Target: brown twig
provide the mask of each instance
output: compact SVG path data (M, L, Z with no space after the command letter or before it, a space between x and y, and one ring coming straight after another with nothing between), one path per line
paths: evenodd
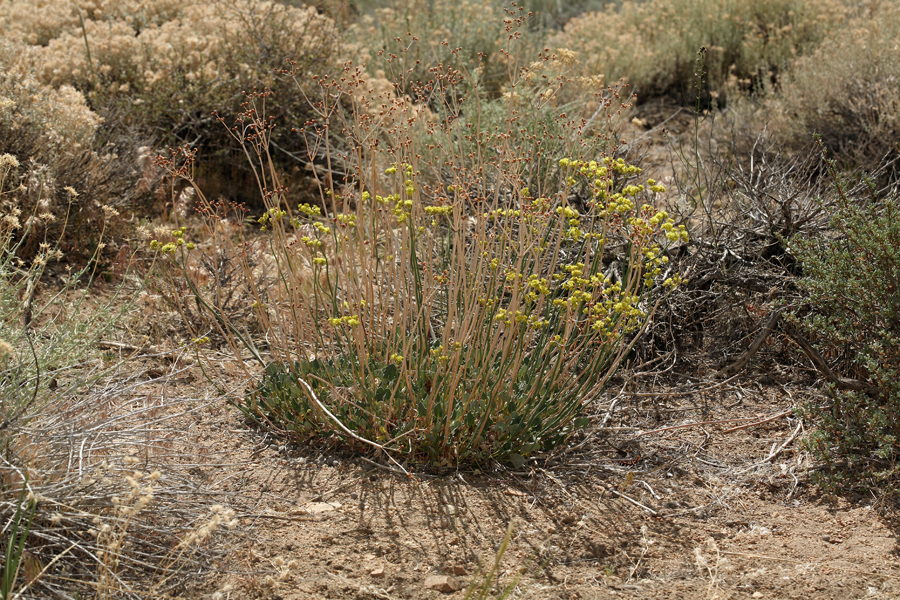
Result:
M732 364L720 370L716 374L717 377L725 377L732 376L742 370L749 362L753 356L759 349L774 329L780 319L783 308L779 308L772 313L763 327L748 349Z
M832 371L825 360L812 346L804 337L795 331L789 330L785 333L797 343L813 363L819 372L839 388L854 391L861 391L871 395L879 395L880 389L865 382L850 378L841 377Z
M723 431L722 433L729 433L743 429L752 427L760 425L780 418L790 414L793 412L793 409L789 409L782 412L772 416L756 422L742 425L729 429Z
M621 493L614 489L607 490L613 493L631 503L647 511L656 517L659 514L654 510L637 501L626 495Z
M670 430L686 428L698 426L729 423L751 420L757 417L750 417L746 418L742 418L711 421L706 421L672 426L639 433L634 437L639 437L655 433L658 433Z

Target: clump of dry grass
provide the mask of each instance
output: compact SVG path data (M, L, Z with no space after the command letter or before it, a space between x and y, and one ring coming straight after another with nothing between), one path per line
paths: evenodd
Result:
M137 385L127 362L116 362L98 350L99 341L110 334L132 308L128 286L134 285L127 275L118 288L96 299L90 294L106 229L99 227L96 251L86 265L70 271L55 288L47 289L42 280L53 262L62 258L59 242L45 236L28 262L22 259L22 248L30 242L31 217L7 201L19 191L18 180L12 176L20 165L12 155L0 155L0 336L0 444L4 449L0 464L0 517L6 532L18 521L20 531L29 531L20 544L18 584L11 568L1 590L22 592L25 597L70 596L73 591L102 598L137 595L135 590L155 587L154 593L166 594L178 583L184 565L201 566L206 552L195 543L225 520L224 508L208 517L207 498L196 493L186 498L185 490L194 490L173 452L179 439L162 428L192 408L169 401L150 402L137 409L127 401ZM107 207L103 213L110 219L115 209ZM194 542L185 542L195 528ZM22 516L23 502L29 507Z

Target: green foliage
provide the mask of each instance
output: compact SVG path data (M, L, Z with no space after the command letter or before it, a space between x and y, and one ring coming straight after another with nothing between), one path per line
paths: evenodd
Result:
M22 556L37 506L37 502L33 499L26 500L27 484L24 484L22 491L6 533L8 537L3 563L2 575L0 575L0 600L8 600L15 589L15 585L21 564Z
M895 494L900 470L900 368L900 195L896 190L882 198L874 194L866 198L850 198L846 180L841 179L832 162L831 173L836 179L837 200L832 215L832 233L818 238L792 241L791 246L802 266L803 276L799 283L813 312L799 324L814 338L823 354L850 354L852 368L875 389L870 394L829 388L829 401L810 403L805 412L819 421L819 429L807 441L809 448L830 465L837 461L846 461L846 468L827 472L830 483L879 487L887 495Z

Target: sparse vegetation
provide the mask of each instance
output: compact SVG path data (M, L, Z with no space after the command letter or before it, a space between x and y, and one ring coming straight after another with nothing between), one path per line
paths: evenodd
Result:
M900 358L897 336L897 167L900 108L900 2L859 4L841 0L657 0L500 3L494 0L322 0L309 6L297 1L11 0L0 5L0 502L5 556L0 596L124 597L180 595L185 565L207 570L223 539L213 532L242 522L194 484L203 461L184 460L186 420L235 404L264 444L345 452L397 473L508 469L533 478L575 451L611 447L624 481L608 492L658 516L662 512L630 497L638 437L689 425L647 424L681 414L652 393L681 377L675 396L699 394L697 379L754 378L762 385L800 381L808 391L788 436L734 475L754 474L804 440L780 476L795 478L788 500L809 483L896 507ZM163 382L194 368L179 383L209 382L208 400L131 401L139 372ZM469 595L514 597L517 578L498 574L499 560L514 542L509 528L493 569L469 587ZM696 565L717 594L730 584L725 551L714 564L697 554ZM638 575L655 539L642 528L640 556L625 568L627 580ZM607 581L624 567L600 547ZM290 578L290 562L272 560L278 578ZM606 404L607 385L614 381L623 391ZM155 438L161 422L178 424ZM141 363L149 353L164 366Z

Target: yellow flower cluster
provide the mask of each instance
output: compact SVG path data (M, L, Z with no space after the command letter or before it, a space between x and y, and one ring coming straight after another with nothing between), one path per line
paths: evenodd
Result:
M287 215L287 212L281 209L273 208L269 208L257 221L261 226L261 231L266 231L268 223L279 220Z
M342 325L353 326L357 326L361 323L359 319L358 315L349 315L351 316L335 317L329 318L328 321L332 326L337 327Z
M428 206L424 208L425 213L432 216L436 216L440 215L444 216L448 216L452 215L453 211L453 206L449 205L443 206Z
M516 324L524 324L528 327L535 329L540 329L548 325L548 321L535 315L528 315L519 310L511 311L499 308L494 316L494 320L502 323L510 327Z
M321 240L308 236L302 236L300 239L301 243L302 243L308 247L314 249L321 248L323 244L322 244Z
M351 213L344 213L336 215L335 220L341 225L347 227L352 227L356 225L356 215Z
M171 235L174 241L164 244L155 239L150 242L149 246L152 250L161 252L165 254L172 254L180 247L185 246L188 250L192 250L195 248L195 244L191 242L185 243L184 239L185 227L171 231Z
M298 206L298 211L303 214L308 215L306 216L310 217L322 214L318 206L313 206L305 203Z

